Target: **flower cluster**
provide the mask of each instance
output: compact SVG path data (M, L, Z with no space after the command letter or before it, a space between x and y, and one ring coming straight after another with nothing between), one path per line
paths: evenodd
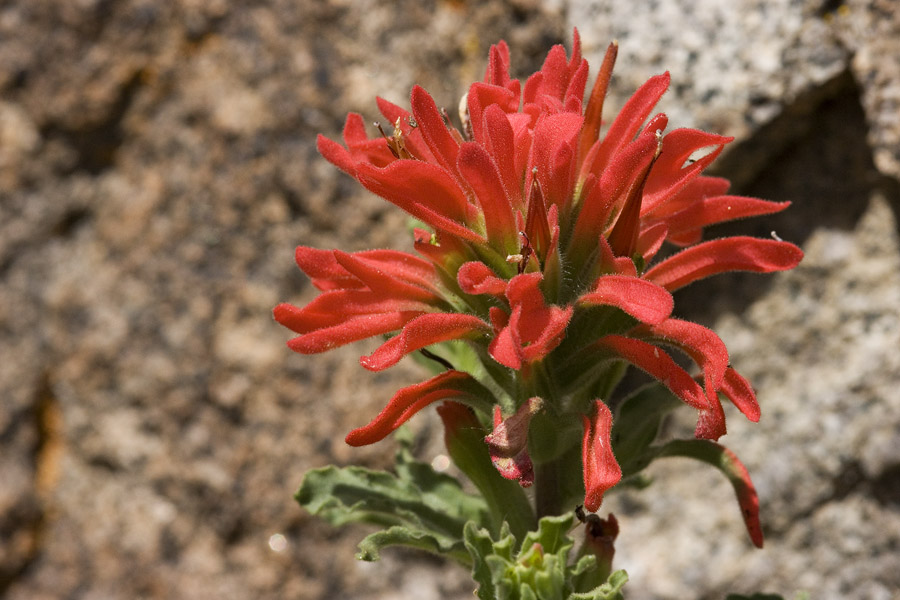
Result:
M550 51L541 69L523 83L510 77L510 51L504 42L492 47L484 80L473 84L460 105L459 128L422 87L413 87L409 111L379 97L377 105L394 130L369 138L362 116L348 115L341 144L320 135L317 148L327 160L424 225L414 231L414 254L389 249L355 252L297 247L295 261L322 293L303 308L283 303L274 309L277 321L299 334L288 343L297 353L318 353L373 336L394 334L360 363L371 372L389 368L410 353L461 341L482 361L479 371L459 369L446 357L438 359L448 369L427 380L399 390L379 415L347 436L349 445L366 445L383 439L422 408L441 399L467 404L492 431L485 441L501 475L529 486L535 477L529 441L538 414L562 428L574 422L580 430L586 508L594 512L622 475L609 440L613 415L608 405L611 388L627 362L647 372L698 413L695 436L715 440L726 432L721 395L753 422L761 415L751 386L729 363L727 348L712 330L672 316L674 291L700 279L727 271L770 272L793 268L803 258L799 248L782 240L739 237L703 240L703 228L723 221L778 212L788 204L726 194L728 181L700 174L732 139L692 129L667 130L667 116L652 112L669 85L669 74L656 75L639 88L601 135L603 104L617 51L611 44L587 99L588 63L581 56L577 31L570 58L560 45ZM672 360L667 347L686 353L700 368L696 378ZM654 260L665 242L682 249L661 260Z

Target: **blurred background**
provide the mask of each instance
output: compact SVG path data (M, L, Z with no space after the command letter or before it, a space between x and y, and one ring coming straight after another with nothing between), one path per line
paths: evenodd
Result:
M291 335L272 321L271 308L281 300L302 304L316 295L292 261L296 244L355 250L377 247L411 248L403 213L368 194L315 153L316 133L338 138L347 111L376 120L375 95L406 106L411 85L419 83L452 110L470 82L482 77L489 45L503 38L510 44L515 76L530 75L553 43L570 43L574 25L595 69L608 42L618 38L620 53L607 106L610 116L647 77L668 69L674 83L660 105L673 127L692 126L736 137L715 170L735 181L734 192L795 203L786 213L732 226L726 231L778 236L802 245L808 257L796 271L767 277L737 275L695 284L676 297L677 314L714 327L730 346L733 364L755 384L764 412L759 425L744 424L733 411L724 442L746 461L760 492L767 541L761 552L748 543L728 482L715 471L676 459L654 465L651 489L612 495L600 513L613 510L621 525L616 566L630 571L629 599L722 598L726 591L811 592L813 598L892 599L900 589L900 10L895 0L670 0L625 3L612 0L401 0L389 3L370 0L6 0L0 4L0 597L11 599L470 599L473 587L462 568L422 554L389 550L380 564L357 563L352 556L365 528L335 530L301 511L291 498L306 470L329 463L389 465L392 445L350 449L342 437L377 412L395 387L421 377L412 363L376 375L359 368L356 358L374 347L366 342L313 358L292 354L283 344ZM437 419L427 410L412 422L421 439L440 439Z

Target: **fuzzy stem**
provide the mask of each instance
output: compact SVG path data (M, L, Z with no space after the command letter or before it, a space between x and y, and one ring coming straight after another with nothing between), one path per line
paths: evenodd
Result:
M559 477L559 466L556 459L535 466L535 492L537 519L547 516L555 516L561 513L561 509L560 505L561 499L559 493L560 486Z

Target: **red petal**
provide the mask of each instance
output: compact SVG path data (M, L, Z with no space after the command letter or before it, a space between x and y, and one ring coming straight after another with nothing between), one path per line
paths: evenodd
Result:
M669 235L669 228L666 223L657 223L641 230L638 237L636 249L636 253L644 259L645 263L650 261L657 253Z
M580 60L574 71L571 70L572 66L572 61L570 61L570 68L571 76L564 95L565 111L580 114L582 113L582 106L589 70L589 66L586 60ZM572 59L575 60L574 54Z
M568 80L568 61L565 49L562 45L556 45L551 48L546 57L541 69L542 76L541 80L541 84L534 92L538 95L544 94L562 100ZM536 96L529 97L527 86L526 93L523 100L527 103L536 102Z
M337 325L319 329L292 339L288 342L288 346L294 351L304 354L311 354L323 352L357 341L396 330L402 328L404 324L423 313L417 312L394 312L381 314L365 315L348 319Z
M484 110L484 145L490 154L499 172L509 199L513 207L524 211L522 192L521 174L516 170L515 155L515 133L507 115L498 105L491 105Z
M507 282L499 277L488 267L483 263L475 261L471 261L463 264L460 268L457 274L457 280L463 292L474 295L483 294L488 294L501 296L506 292Z
M654 324L662 322L670 316L674 306L674 301L670 293L664 289L648 281L623 275L604 275L597 280L592 291L579 298L578 303L609 305L615 306L642 322Z
M748 381L735 370L730 367L726 370L723 383L720 389L739 410L752 422L758 422L761 415L761 411L755 395L754 391Z
M495 248L501 248L512 255L517 249L517 235L511 203L500 177L497 167L486 150L478 143L470 142L462 145L459 151L458 168L461 175L471 187L483 211L488 239Z
M585 122L579 139L579 165L583 160L589 150L598 139L602 121L602 111L605 98L618 50L618 44L614 41L608 47L591 93L585 113Z
M645 328L650 334L676 346L689 355L703 370L705 374L711 377L713 389L718 389L722 384L725 373L728 366L729 358L726 345L716 333L710 329L692 322L672 318Z
M275 317L278 322L299 334L303 334L338 325L351 318L359 316L401 312L422 313L433 310L432 306L420 302L402 299L383 294L377 294L367 290L333 290L321 294L304 307L298 308L288 304L282 304L275 308Z
M528 243L535 253L539 261L543 264L550 246L551 235L546 206L542 189L537 179L533 179L529 196L526 221L524 230Z
M710 198L699 198L694 201L685 209L665 218L665 222L673 235L705 227L711 225L748 217L764 215L779 212L790 206L790 202L774 202L753 198L737 196L717 196Z
M599 509L605 492L616 485L621 480L622 471L613 453L610 438L612 423L612 414L609 408L600 399L594 402L595 410L593 417L583 416L584 433L582 448L582 456L584 473L585 493L584 507L594 513Z
M489 346L489 354L499 363L507 367L518 370L522 368L523 364L523 360L522 345L517 330L513 327L507 325L502 327L494 337ZM496 314L504 311L496 307L491 307L491 316L492 320L495 324L495 329L497 323Z
M451 370L438 375L426 381L400 389L392 398L380 414L367 425L352 431L346 436L346 443L352 446L360 446L374 443L383 439L424 407L436 401L451 398L464 399L472 395L471 384L474 380L466 373Z
M474 141L484 144L483 115L488 106L495 104L499 105L504 112L513 113L518 110L518 96L507 88L476 82L470 86L467 96L467 103L469 115L469 121L473 130Z
M414 160L398 160L382 169L372 168L367 165L358 165L358 179L366 188L393 203L410 214L437 229L442 230L466 240L478 243L483 242L483 238L464 226L469 217L469 208L468 201L451 174L439 166ZM428 194L423 194L423 190L428 190Z
M668 258L655 266L645 273L645 278L671 291L678 289L697 280L719 273L734 271L746 271L764 273L786 270L796 267L803 258L803 252L795 245L785 242L740 236L709 241L686 249Z
M295 252L295 260L300 269L309 276L313 284L320 290L353 289L362 289L367 286L362 280L343 267L336 258L334 250L321 250L300 245ZM353 258L375 268L388 272L390 276L425 288L437 293L435 286L437 278L433 265L426 261L406 252L378 249L353 253Z
M391 297L418 301L426 303L433 303L439 299L434 292L415 284L402 281L397 275L405 274L405 270L399 269L396 275L391 271L394 267L393 263L381 263L374 261L366 261L358 255L346 253L335 249L334 254L335 259L340 266L364 283L372 292L380 292Z
M433 344L445 341L465 338L476 332L488 333L491 329L482 320L472 315L452 313L428 313L409 321L403 328L400 334L385 342L370 355L360 359L361 365L370 371L379 371L394 365L406 355L417 350Z
M605 166L614 154L632 140L668 87L670 80L668 72L664 74L652 77L638 89L625 105L616 117L598 149L596 164Z
M533 168L537 168L537 176L543 188L546 205L555 204L566 205L574 185L575 167L574 161L578 137L584 120L580 114L566 113L543 115L535 126L531 154L526 172L525 189L530 189Z
M451 173L456 173L457 155L459 151L459 146L451 134L433 98L422 87L415 85L411 93L411 105L418 129L421 133L425 142L440 165Z
M703 409L699 412L698 419L694 434L697 439L717 440L726 433L726 421L725 414L709 375L705 375L705 384L708 403L707 408Z
M333 250L322 250L309 247L298 246L295 251L295 260L298 266L311 280L317 289L326 290L364 288L365 284L342 267L335 258Z
M519 341L521 357L528 363L542 359L561 343L567 326L573 312L573 307L561 308L557 306L547 306L539 286L541 279L540 273L530 273L516 276L509 281L506 294L512 308L508 329L516 332L515 336Z
M657 149L657 141L655 135L642 135L614 157L609 165L602 169L598 166L589 168L598 178L597 183L583 201L576 223L570 246L571 249L580 255L587 255L592 251L599 235L606 229L611 215L637 177L641 176L652 160ZM594 166L599 164L593 160Z
M489 53L489 60L484 79L485 83L503 87L511 80L509 72L510 66L510 57L509 48L505 41L502 41L497 44L491 46Z
M607 348L657 379L677 396L694 408L701 410L708 408L708 402L703 390L685 370L678 366L668 354L657 346L638 340L618 335L606 335L595 344L600 348Z
M641 215L645 214L674 196L704 169L719 156L726 144L734 138L707 133L699 130L682 128L666 134L663 140L662 154L648 177ZM684 165L695 152L713 146L714 150L686 166Z
M348 150L340 144L320 134L317 137L317 149L324 158L349 175L355 176L356 168L355 169L356 162L351 156Z

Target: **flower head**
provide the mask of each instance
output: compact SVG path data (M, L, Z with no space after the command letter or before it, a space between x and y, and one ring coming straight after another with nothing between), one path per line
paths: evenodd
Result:
M803 256L799 248L784 241L743 237L703 240L704 227L729 220L778 212L788 205L727 194L728 181L701 174L732 139L692 129L667 130L667 116L652 112L669 85L669 73L653 77L637 90L601 136L603 104L618 48L610 45L591 91L585 96L588 72L576 30L571 57L561 45L551 49L541 69L522 82L510 76L510 52L504 41L492 47L484 80L473 84L465 95L457 125L422 87L413 87L409 110L379 98L376 104L394 131L370 137L361 115L348 115L341 144L319 135L320 154L371 191L409 213L427 227L414 232L415 254L385 250L350 253L297 248L297 263L323 293L302 309L284 303L275 308L275 318L298 334L288 345L300 353L317 353L372 336L393 335L360 363L373 372L392 366L410 352L461 339L485 365L477 374L452 369L397 393L379 417L347 436L352 445L376 442L432 401L451 398L473 407L488 424L494 411L532 416L530 398L540 396L545 410L560 420L584 421L583 460L587 508L596 509L605 490L616 483L621 473L609 442L611 410L594 397L611 364L625 361L645 370L698 412L696 436L715 440L726 431L720 392L752 421L760 414L751 386L730 365L724 342L710 329L673 317L673 291L704 277L728 271L770 272L793 268ZM519 431L515 452L494 457L507 467L506 476L520 478L527 450ZM678 365L664 348L675 348L690 357L700 368L699 380ZM654 260L665 242L684 249L662 260Z

